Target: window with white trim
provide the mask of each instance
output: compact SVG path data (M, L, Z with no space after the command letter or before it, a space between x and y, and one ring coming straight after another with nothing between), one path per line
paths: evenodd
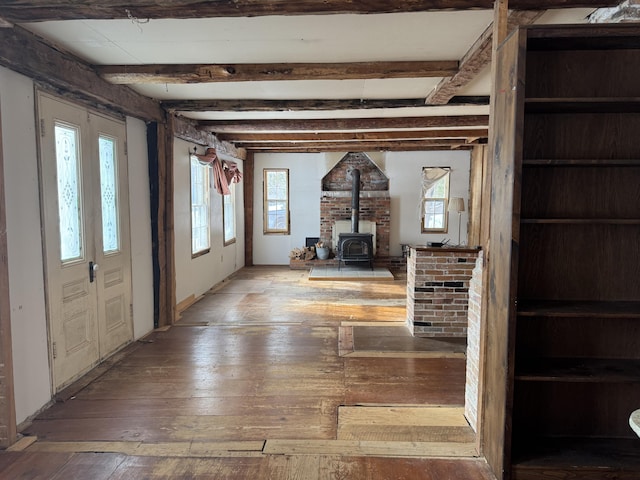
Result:
M207 253L210 249L210 168L200 163L196 156L191 156L191 220L192 242L192 256L197 256Z

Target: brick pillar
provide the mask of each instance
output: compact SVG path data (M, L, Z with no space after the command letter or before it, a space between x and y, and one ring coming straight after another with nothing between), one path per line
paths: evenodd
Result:
M483 252L480 251L473 270L469 291L468 318L467 343L466 382L465 391L465 415L471 427L477 432L479 396L480 358L481 328L481 311L483 276Z
M474 249L411 247L407 278L407 308L408 324L413 326L414 335L426 337L467 337L467 317L469 285L478 251Z

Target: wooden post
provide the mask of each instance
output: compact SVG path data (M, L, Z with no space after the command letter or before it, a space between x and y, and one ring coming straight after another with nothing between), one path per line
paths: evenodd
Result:
M254 152L249 151L244 162L243 182L244 184L243 190L244 194L244 222L245 266L253 266L253 230L254 208L254 170Z
M173 133L172 124L169 120L169 124L151 123L147 127L150 186L151 196L151 208L154 291L154 327L159 327L173 324L176 317L175 282L175 256L174 251L175 245L173 227L174 223L173 214Z
M484 366L487 360L486 350L487 340L487 310L489 301L490 289L488 272L491 259L491 240L490 236L492 168L494 159L495 133L492 123L495 113L495 103L496 99L493 94L490 99L489 146L484 157L483 167L482 206L481 231L480 230L481 244L484 251L481 307L480 336L480 369L479 376L478 433L477 437L479 453L486 456L487 441L497 442L497 439L487 440L484 430L486 409L484 405L485 393L485 370ZM492 83L495 84L497 76L497 51L498 47L508 34L508 0L495 0L494 7L491 72ZM487 460L499 480L503 478L503 471L498 471L497 465L505 460L495 451L502 450L502 445L496 448L494 444L490 452L501 459L493 458Z
M492 59L495 58L495 53L499 44L504 41L508 33L508 0L496 0L494 4L493 38L492 55ZM495 63L492 63L492 73L494 68Z
M483 207L484 203L483 194L483 180L486 152L487 150L485 145L478 145L473 147L471 154L471 160L469 194L469 223L468 246L475 246L482 245L482 238L481 233L482 229Z
M164 194L163 219L164 223L163 234L164 272L160 271L163 283L164 300L161 304L164 308L164 314L159 317L165 320L164 325L173 325L177 317L176 312L177 308L176 293L175 258L174 206L174 157L173 153L174 141L174 116L169 114L163 130L164 136L161 158L164 156L163 166L164 170Z
M2 123L0 117L0 380L0 447L6 448L15 442L17 435L14 388L11 325L11 316L9 286L8 255L6 215L4 184L3 153L2 142Z

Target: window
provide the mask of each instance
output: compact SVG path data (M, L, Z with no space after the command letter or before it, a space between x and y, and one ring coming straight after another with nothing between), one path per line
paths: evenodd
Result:
M449 186L450 168L424 167L423 172L422 189L423 193L422 198L422 233L441 232L447 232Z
M264 210L264 223L263 229L265 234L289 234L289 173L288 169L265 169L263 172L264 176L263 180L264 198L263 208Z
M229 188L231 193L228 195L222 195L223 201L223 224L224 246L234 243L236 239L235 210L235 185L230 183Z
M114 253L120 251L119 211L117 185L117 147L115 139L100 134L99 142L101 202L103 245L103 253Z
M210 248L210 168L199 163L197 157L191 156L191 219L192 241L192 255L197 256L208 252Z

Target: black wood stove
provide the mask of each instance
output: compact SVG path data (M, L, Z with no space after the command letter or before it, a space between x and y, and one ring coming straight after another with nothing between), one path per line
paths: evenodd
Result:
M338 269L340 270L342 263L347 264L366 262L373 271L373 234L369 233L359 233L359 203L360 181L360 171L355 168L352 172L353 183L352 186L352 200L351 233L340 233L338 241L337 249Z

